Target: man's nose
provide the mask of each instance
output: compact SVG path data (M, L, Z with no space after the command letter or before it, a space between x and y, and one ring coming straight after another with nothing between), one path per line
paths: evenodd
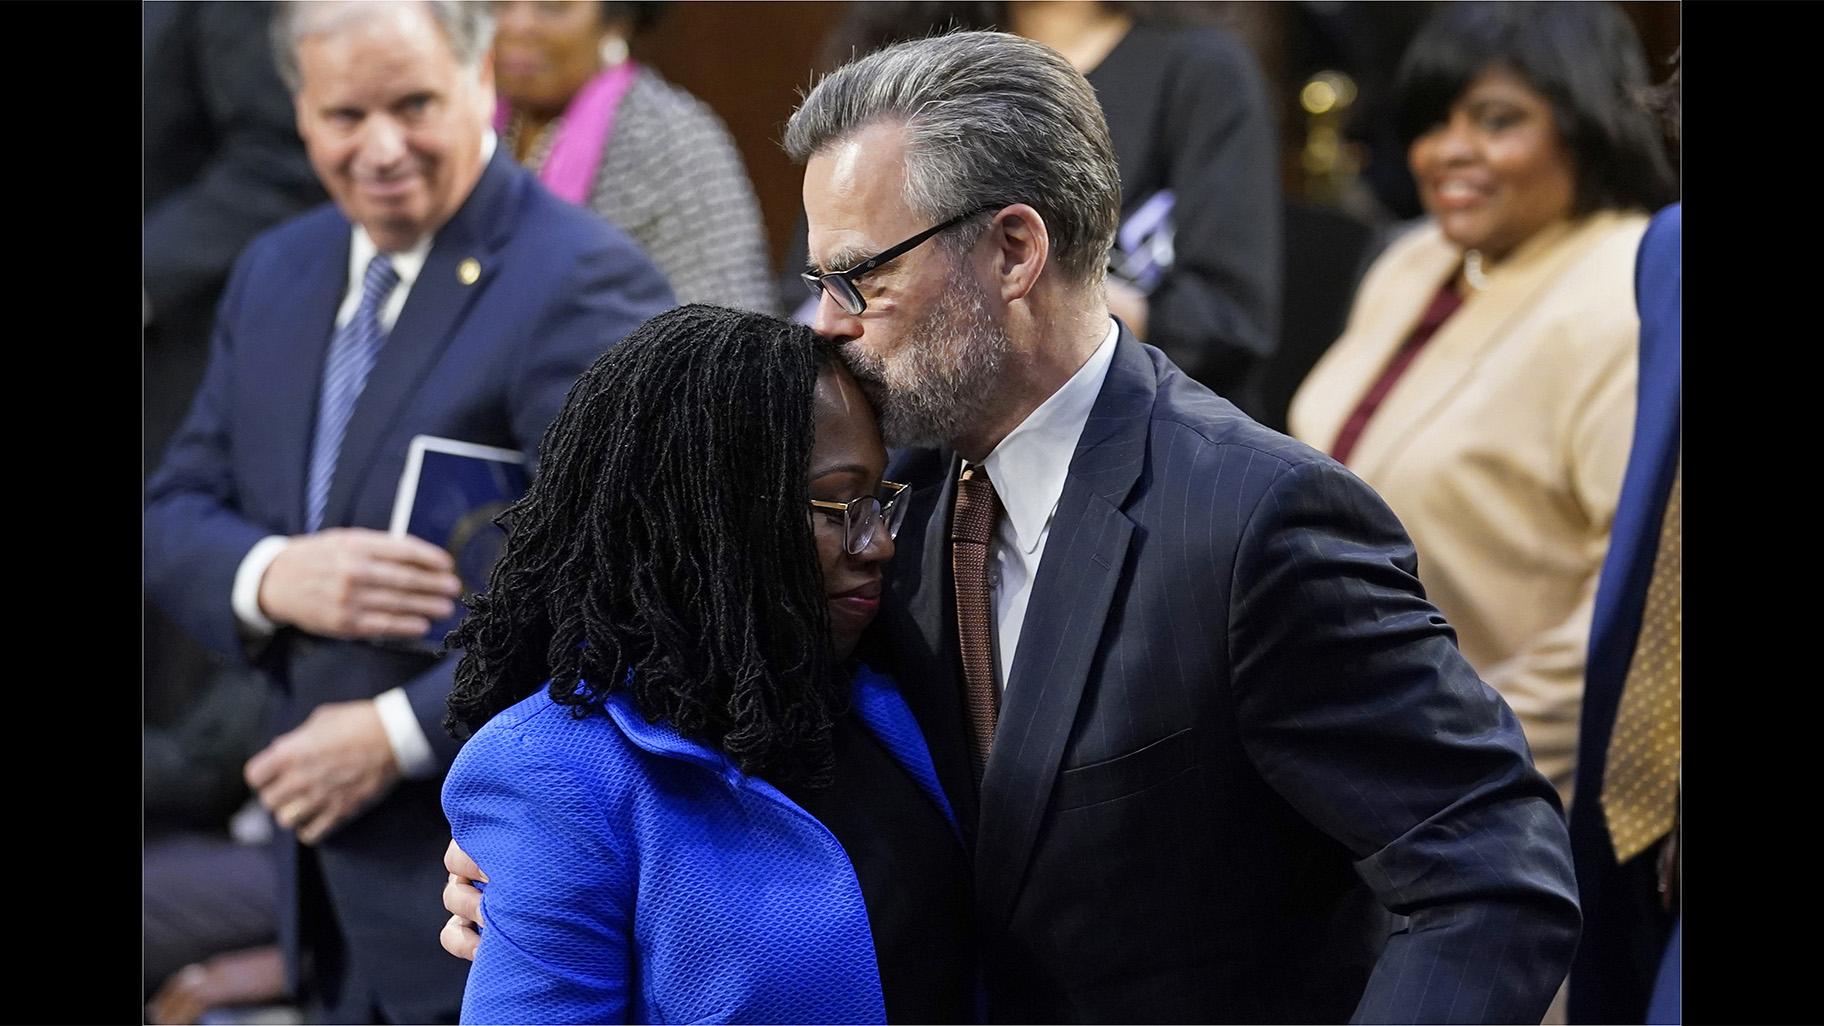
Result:
M370 116L362 126L363 132L358 152L360 163L365 169L379 170L388 169L402 159L406 152L404 129L393 119L384 115Z
M844 340L852 340L861 336L862 328L860 316L848 314L826 289L820 294L811 325L815 332L828 338Z

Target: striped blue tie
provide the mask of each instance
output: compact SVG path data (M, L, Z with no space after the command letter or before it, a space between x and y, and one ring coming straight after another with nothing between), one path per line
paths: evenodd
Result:
M378 315L399 279L386 253L376 254L365 271L360 302L352 318L337 331L331 342L320 397L307 484L307 531L316 532L321 526L336 464L351 414L386 336Z

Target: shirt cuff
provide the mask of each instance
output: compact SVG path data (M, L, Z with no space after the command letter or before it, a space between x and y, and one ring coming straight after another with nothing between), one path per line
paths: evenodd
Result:
M430 745L403 689L395 687L374 698L375 707L402 775L408 779L422 779L434 775L437 767Z
M277 555L290 541L289 537L275 535L266 537L254 545L243 558L235 575L231 593L231 603L236 619L249 631L260 636L272 635L278 626L262 613L258 600L259 588L265 572Z

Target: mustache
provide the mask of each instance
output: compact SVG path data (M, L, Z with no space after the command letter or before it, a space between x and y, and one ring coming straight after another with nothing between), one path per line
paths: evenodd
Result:
M840 352L851 372L859 378L878 378L885 361L881 358L868 352L855 340L847 340L840 344Z
M856 342L851 341L841 344L840 353L850 372L862 387L869 400L878 407L886 391L885 374L885 360L878 356L867 352Z

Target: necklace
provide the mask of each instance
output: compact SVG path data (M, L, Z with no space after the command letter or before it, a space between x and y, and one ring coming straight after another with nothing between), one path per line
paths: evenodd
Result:
M1463 270L1465 279L1470 286L1478 291L1484 291L1488 286L1488 280L1483 271L1483 258L1478 250L1471 249L1465 252Z
M540 127L531 141L531 147L523 163L526 168L536 174L549 156L561 127L562 116L550 119ZM530 122L523 111L514 111L509 117L503 141L510 151L517 154L520 140Z

